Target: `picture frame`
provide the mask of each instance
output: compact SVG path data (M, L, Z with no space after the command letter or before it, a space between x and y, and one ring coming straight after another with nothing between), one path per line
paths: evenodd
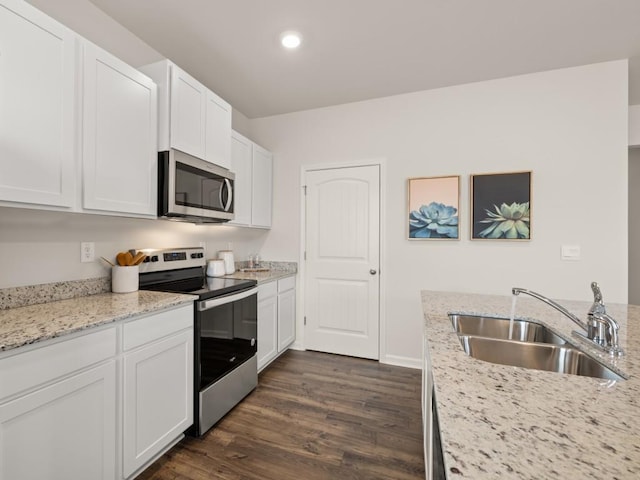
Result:
M406 217L408 226L407 235L409 240L459 240L460 176L456 175L449 176L425 177L408 178L408 200Z
M471 223L470 233L472 240L504 240L527 241L531 240L532 180L532 171L520 171L516 172L481 174L475 174L470 177Z

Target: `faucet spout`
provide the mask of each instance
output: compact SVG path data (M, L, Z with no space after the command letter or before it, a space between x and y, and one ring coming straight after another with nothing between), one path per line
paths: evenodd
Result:
M522 293L535 298L545 303L558 311L571 320L587 333L586 335L579 332L573 332L585 338L614 356L620 356L625 353L619 344L619 325L616 320L606 313L606 308L603 301L601 290L596 282L592 282L591 287L594 296L594 300L587 316L587 322L584 322L561 305L546 297L533 291L516 287L512 288L512 294L516 296Z
M527 289L515 287L512 290L512 294L516 296L522 293L538 299L557 310L575 323L586 332L589 330L588 325L580 319L575 315L559 304L548 298L536 292Z

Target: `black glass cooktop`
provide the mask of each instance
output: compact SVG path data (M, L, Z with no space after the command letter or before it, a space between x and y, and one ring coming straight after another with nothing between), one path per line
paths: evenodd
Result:
M147 290L186 293L198 295L201 300L213 298L248 289L256 285L258 281L252 280L238 279L223 277L209 277L205 276L201 267L184 269L146 273L140 274L140 289Z

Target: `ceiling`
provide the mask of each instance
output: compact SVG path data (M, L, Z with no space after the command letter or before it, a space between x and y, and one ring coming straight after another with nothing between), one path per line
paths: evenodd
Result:
M640 103L640 0L233 0L90 0L97 6L166 57L171 59L250 118L254 118L410 92L630 57L630 104ZM289 29L299 30L304 38L302 47L296 51L284 51L278 43L280 32Z

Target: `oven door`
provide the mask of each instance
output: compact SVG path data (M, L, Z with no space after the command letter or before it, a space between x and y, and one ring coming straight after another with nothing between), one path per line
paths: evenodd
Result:
M218 298L197 302L194 350L194 424L188 433L197 436L203 435L216 423L257 386L257 287L247 290Z
M205 161L176 150L159 153L159 175L161 198L161 204L164 211L161 216L172 217L188 216L221 221L233 220L234 205L233 190L235 176L232 172Z
M255 355L257 351L257 287L245 291L218 298L198 302L196 316L196 352L197 370L200 374L196 388L202 390L238 367Z

